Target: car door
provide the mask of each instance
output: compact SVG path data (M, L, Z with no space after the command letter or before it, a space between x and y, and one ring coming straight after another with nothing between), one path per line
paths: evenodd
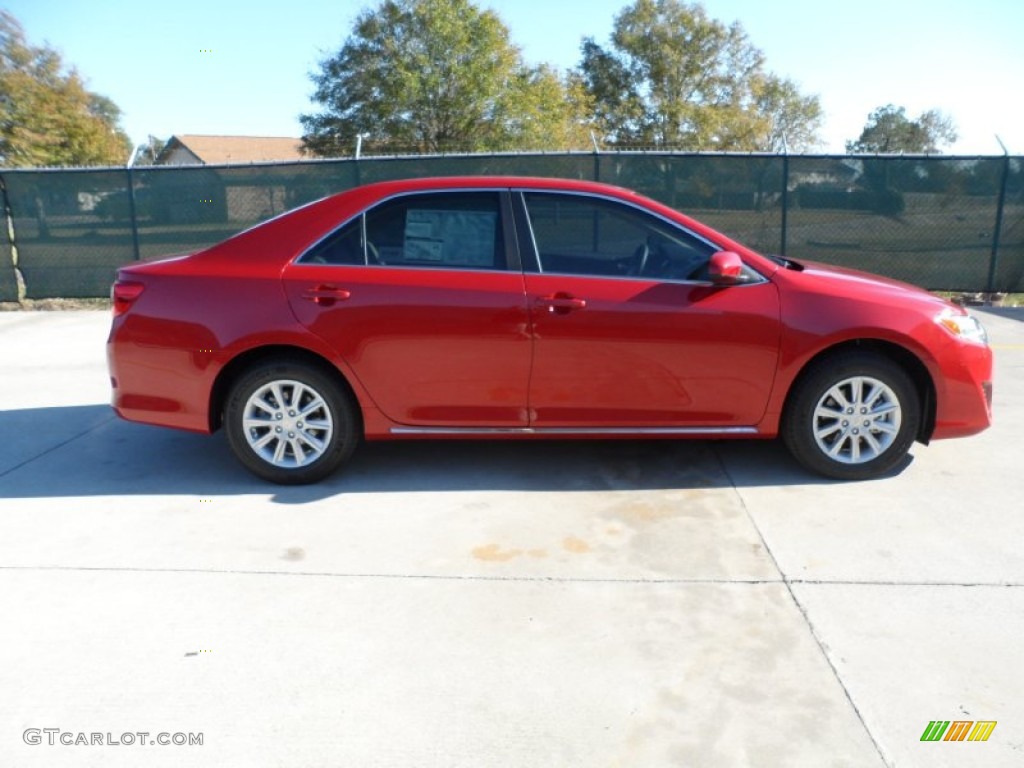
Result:
M531 351L522 271L504 219L508 204L508 192L464 190L401 195L381 202L320 241L286 269L283 278L290 305L301 323L329 343L348 364L385 416L401 425L428 427L522 427L527 425L526 403Z
M536 428L693 428L752 427L764 415L776 368L780 335L779 300L775 285L747 267L746 284L724 287L713 286L707 278L707 262L718 247L676 224L623 201L583 194L524 190L515 195L534 340L534 360L529 397L531 425Z

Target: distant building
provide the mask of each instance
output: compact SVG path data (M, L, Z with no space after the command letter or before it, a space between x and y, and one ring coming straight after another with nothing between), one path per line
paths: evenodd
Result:
M212 168L208 172L197 170L181 178L182 187L170 195L171 201L165 204L170 219L176 222L207 221L253 222L273 216L289 207L283 179L275 169L252 167L256 163L283 163L303 161L300 139L288 137L189 135L173 135L157 156L154 166L250 166L244 170L232 168L222 171Z
M301 150L301 140L297 138L282 137L228 136L202 135L173 135L154 161L156 165L194 165L247 164L265 162L292 162L304 159Z

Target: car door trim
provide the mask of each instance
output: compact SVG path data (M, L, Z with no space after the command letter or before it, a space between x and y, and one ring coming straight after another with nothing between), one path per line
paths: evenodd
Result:
M527 427L429 427L395 426L389 430L392 435L432 435L436 436L475 435L567 436L580 435L592 436L601 435L638 435L686 436L707 435L711 436L730 435L758 435L757 427L750 426L708 427L543 427L539 428Z

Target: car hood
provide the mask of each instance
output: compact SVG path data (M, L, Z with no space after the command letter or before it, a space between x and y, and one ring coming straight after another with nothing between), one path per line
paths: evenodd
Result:
M951 303L930 293L926 290L912 284L870 273L838 266L811 261L799 260L796 264L801 268L799 273L802 279L829 285L831 289L838 293L854 296L864 296L869 295L932 305L938 307L951 306Z

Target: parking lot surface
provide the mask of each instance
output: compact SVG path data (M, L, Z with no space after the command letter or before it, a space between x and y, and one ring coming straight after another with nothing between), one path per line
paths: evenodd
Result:
M807 475L776 442L631 442L379 443L361 446L349 467L318 486L271 487L250 476L234 461L223 439L125 423L111 412L103 346L110 318L104 312L0 313L0 766L445 766L531 768L570 766L1018 766L1024 763L1024 554L1024 310L979 311L996 348L995 427L976 437L915 447L911 464L893 478L840 484ZM988 741L923 741L922 734L933 721L996 721ZM198 734L203 744L172 742Z

